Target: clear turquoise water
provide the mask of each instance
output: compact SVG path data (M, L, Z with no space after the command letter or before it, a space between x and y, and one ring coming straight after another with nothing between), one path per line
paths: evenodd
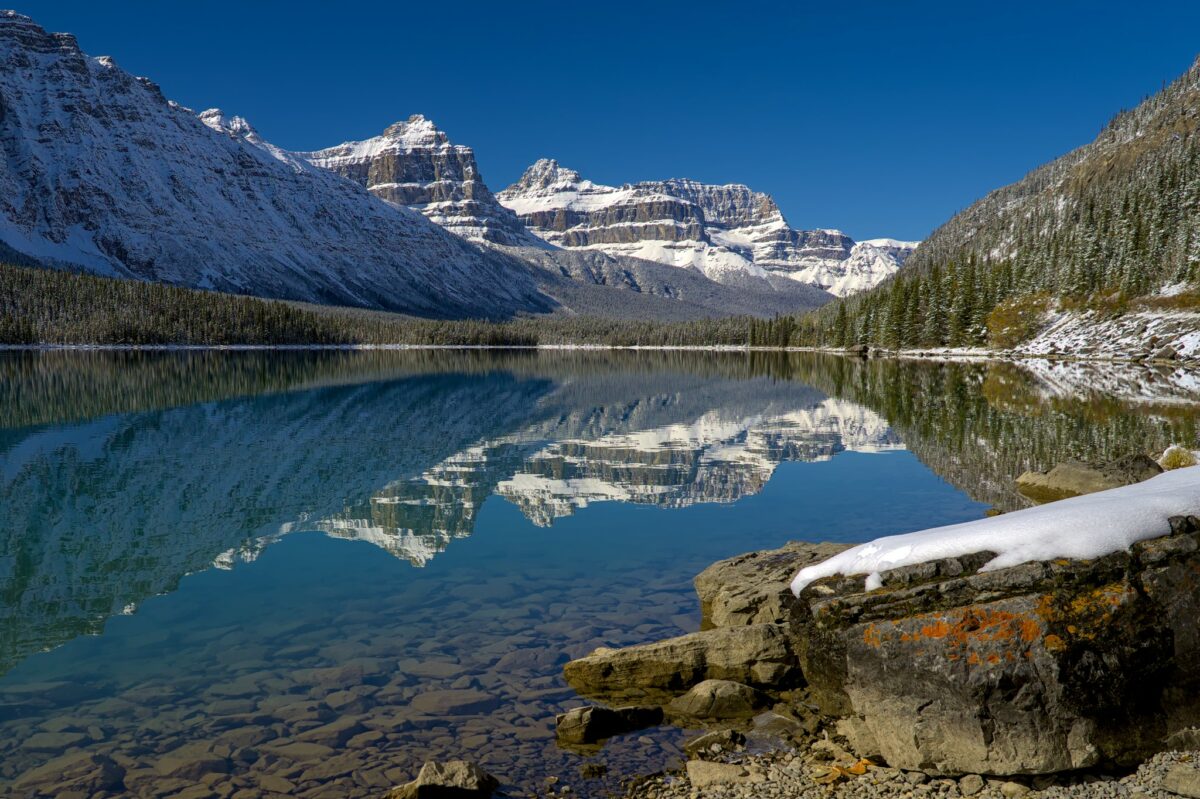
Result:
M503 778L511 793L529 792L554 774L585 795L600 794L628 775L670 766L678 757L682 733L665 728L616 740L590 760L609 766L604 780L578 778L583 757L555 747L552 716L580 702L561 679L561 663L601 645L626 645L696 630L700 620L690 578L716 559L797 539L851 541L981 517L1011 467L1003 458L1048 459L1068 449L1120 447L1120 439L1195 435L1187 423L1135 408L1116 413L1118 435L1096 437L1105 425L1083 424L1092 403L1046 415L989 408L980 371L869 373L824 361L761 368L727 358L569 358L391 354L372 356L210 356L201 366L167 355L139 359L12 356L0 366L7 407L0 442L0 785L15 795L38 795L30 772L65 756L102 754L125 772L109 795L157 796L203 782L218 797L287 780L296 795L372 796L414 774L425 759L469 758ZM181 750L218 759L214 774L170 775ZM965 391L960 410L947 415L945 398ZM862 390L869 378L889 390Z

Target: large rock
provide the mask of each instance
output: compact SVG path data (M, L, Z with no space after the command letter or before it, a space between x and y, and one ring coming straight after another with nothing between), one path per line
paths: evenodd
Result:
M1174 766L1163 777L1161 787L1165 790L1177 795L1191 799L1200 799L1200 770L1190 763L1182 763Z
M646 700L663 701L705 680L714 679L729 680L756 687L786 688L797 684L801 679L786 626L781 624L758 624L742 627L713 629L653 643L618 649L603 648L564 665L564 677L579 694L610 703Z
M666 708L671 714L698 719L723 719L746 718L754 715L756 707L760 702L759 692L743 684L726 680L706 680L694 686L686 693L672 700Z
M1047 472L1026 472L1017 477L1017 488L1024 495L1038 502L1048 502L1114 488L1143 481L1161 473L1163 469L1156 461L1145 455L1134 455L1105 463L1091 464L1074 461L1060 463Z
M483 799L491 796L499 786L499 780L473 764L463 761L450 761L443 763L429 761L424 764L416 779L389 792L386 799Z
M592 744L614 736L661 724L664 712L658 707L635 706L612 709L594 706L586 706L569 710L556 716L556 732L559 742L571 745L583 745Z
M1200 722L1200 536L1194 530L1137 544L1131 550L1088 561L1035 562L985 573L974 573L990 553L883 572L881 588L867 593L862 577L830 578L807 587L795 607L799 653L812 695L826 713L851 717L892 766L931 773L1004 775L1045 773L1108 764L1133 765L1162 747L1166 735Z
M794 599L789 588L790 581L800 569L827 559L850 547L846 544L791 542L780 549L748 553L717 562L700 573L693 581L701 602L703 629L787 621Z

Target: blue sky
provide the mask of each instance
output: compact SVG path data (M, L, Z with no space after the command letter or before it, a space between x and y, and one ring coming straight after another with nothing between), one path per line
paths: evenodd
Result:
M681 176L712 182L741 182L774 195L794 227L838 227L857 237L919 238L983 193L1092 138L1107 119L1185 71L1200 49L1200 3L1049 0L994 2L655 3L494 2L346 3L258 0L192 2L29 0L15 7L51 30L75 32L87 53L113 55L124 69L156 79L168 96L198 110L213 106L245 116L271 141L290 149L310 149L376 134L392 121L423 112L459 142L474 146L484 177L495 191L509 184L537 157L554 157L600 183Z

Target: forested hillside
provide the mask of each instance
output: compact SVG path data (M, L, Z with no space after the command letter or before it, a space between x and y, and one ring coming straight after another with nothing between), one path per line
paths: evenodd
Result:
M751 321L745 317L666 323L609 320L587 317L521 318L502 323L472 320L432 320L346 308L307 305L36 268L0 265L0 345L79 344L112 345L411 345L522 346L568 343L616 345L746 345Z
M797 324L791 343L834 345L869 343L887 347L1012 345L1033 334L1049 309L1093 309L1108 314L1148 308L1200 308L1200 137L1200 61L1179 79L1132 110L1119 113L1092 142L1040 168L1016 183L993 192L944 224L912 254L906 267L893 279L874 290L825 307Z

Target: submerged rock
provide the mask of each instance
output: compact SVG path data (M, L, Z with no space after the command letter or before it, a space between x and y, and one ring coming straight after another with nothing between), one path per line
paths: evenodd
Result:
M586 706L572 709L556 717L556 734L560 742L572 745L583 745L592 744L614 736L657 725L663 721L663 710L657 707L634 706L611 709L594 706Z
M411 782L393 789L387 795L387 799L472 799L490 797L499 786L499 780L473 764L463 761L450 761L443 763L429 761L424 764L416 779Z
M882 573L882 588L866 593L862 578L832 578L814 583L803 592L793 621L804 673L823 713L850 717L892 766L935 774L1041 774L1108 764L1131 765L1163 748L1165 736L1200 720L1200 536L1193 532L1141 542L1130 550L1091 560L1035 562L984 573L973 573L987 555L954 559Z
M564 666L564 678L579 694L604 701L665 701L705 680L729 680L754 687L765 686L784 688L797 684L801 678L786 626L781 624L756 624L743 627L713 629L652 643L618 649L601 648Z
M1025 472L1016 479L1018 491L1036 502L1042 503L1110 489L1143 481L1163 472L1163 467L1150 457L1139 454L1100 464L1091 464L1074 461L1060 463L1047 472Z
M123 791L126 769L105 755L77 751L63 755L24 773L15 781L14 786L28 795L58 796L72 790L84 795L90 795L95 793Z

